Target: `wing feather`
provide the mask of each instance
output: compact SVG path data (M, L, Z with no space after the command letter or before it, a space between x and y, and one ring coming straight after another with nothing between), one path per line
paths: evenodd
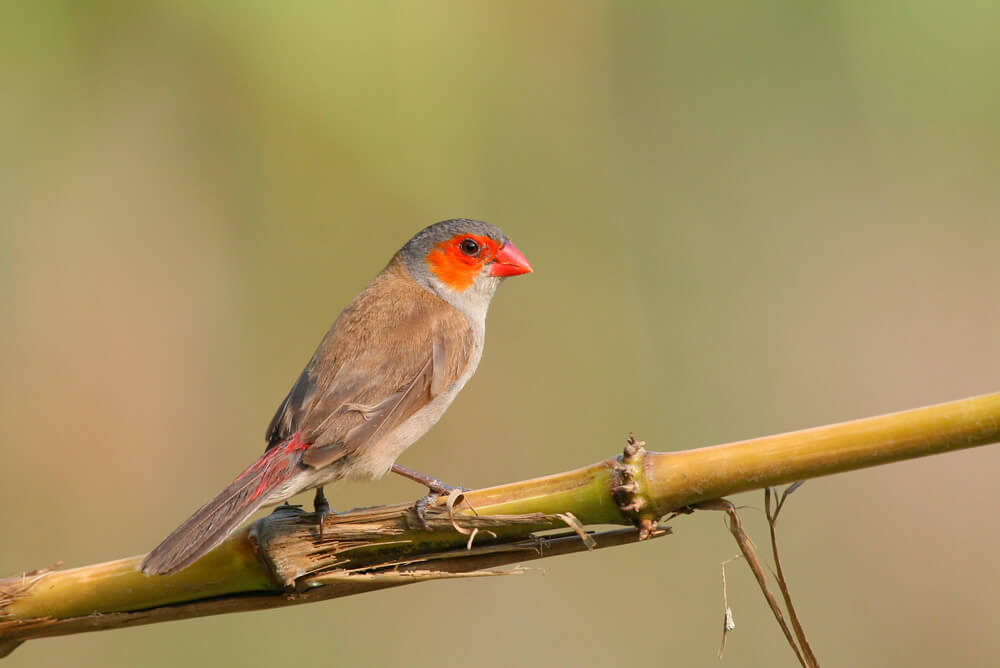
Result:
M267 434L270 448L299 432L303 441L311 445L303 454L304 464L319 468L370 447L460 379L471 361L476 336L466 316L410 280L402 263L393 263L369 285L336 321L272 419Z

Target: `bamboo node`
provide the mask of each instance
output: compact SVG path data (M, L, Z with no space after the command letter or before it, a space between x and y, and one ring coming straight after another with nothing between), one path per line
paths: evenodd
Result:
M644 540L653 536L656 531L656 518L649 515L648 509L652 506L645 497L643 470L643 460L646 453L645 442L637 439L630 432L621 456L617 458L612 466L612 484L610 491L613 499L620 510L639 530L639 539Z

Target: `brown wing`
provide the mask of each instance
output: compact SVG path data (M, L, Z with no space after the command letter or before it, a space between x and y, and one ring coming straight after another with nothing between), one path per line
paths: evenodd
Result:
M399 261L394 261L342 313L279 408L268 429L269 448L301 431L303 441L311 444L302 460L317 469L374 443L452 385L466 370L476 338L467 318L444 301L415 284Z

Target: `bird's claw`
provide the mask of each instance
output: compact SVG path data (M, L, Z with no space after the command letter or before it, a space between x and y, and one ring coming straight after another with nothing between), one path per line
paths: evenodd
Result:
M429 494L414 503L414 509L421 525L426 530L431 530L427 522L426 513L431 503L442 496L449 496L456 492L462 493L468 491L466 488L448 485L439 479L423 474L398 464L393 464L391 468L392 472L423 485L429 489Z
M426 513L432 502L440 498L450 496L453 492L464 493L469 489L459 486L453 486L445 484L438 480L435 480L435 485L429 488L429 493L415 502L414 509L418 519L423 529L428 531L432 530L427 521Z
M427 531L431 531L431 527L427 524L426 513L427 509L432 501L436 499L439 495L431 493L417 500L414 505L414 509L418 519L423 529Z

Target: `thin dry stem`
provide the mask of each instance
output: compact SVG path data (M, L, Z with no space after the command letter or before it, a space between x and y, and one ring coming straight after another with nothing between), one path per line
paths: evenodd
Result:
M793 629L807 665L811 668L818 668L819 664L812 650L798 616L782 569L778 551L776 536L776 523L780 512L789 495L799 487L801 483L796 483L784 491L772 510L771 502L772 498L772 491L769 487L765 489L765 512L768 522L771 545L775 568L775 574Z
M733 614L728 602L728 598L726 574L726 565L731 561L741 558L742 555L738 555L722 562L721 566L722 576L722 585L724 608L723 631L718 655L721 660L724 653L728 636L731 631L735 629L735 624Z
M741 520L734 505L726 499L718 499L697 504L696 509L721 511L727 514L729 522L728 526L738 545L742 554L752 571L764 596L789 644L803 668L807 668L807 664L786 621L777 599L767 586L765 571L758 557L752 541L743 529Z

